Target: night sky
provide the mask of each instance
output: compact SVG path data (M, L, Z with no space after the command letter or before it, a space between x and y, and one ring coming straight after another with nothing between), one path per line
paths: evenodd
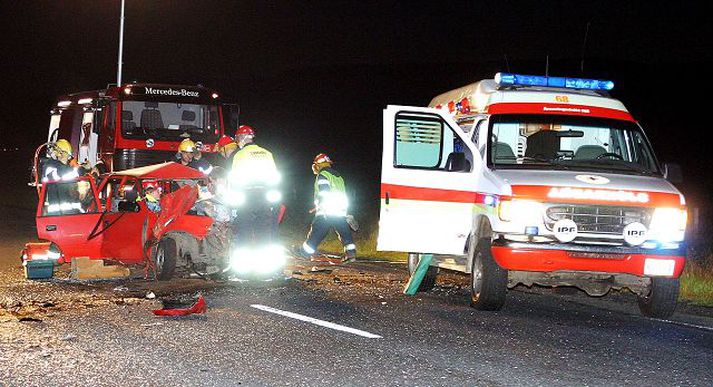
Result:
M164 83L201 84L220 90L225 97L242 105L241 121L258 129L258 141L273 149L283 168L301 171L309 178L309 160L319 151L331 154L347 177L364 184L363 195L369 198L378 187L382 109L388 104L426 105L435 94L505 71L543 75L549 55L549 74L613 79L616 85L613 95L622 100L647 131L660 160L681 163L687 181L681 188L702 205L712 191L711 146L700 138L710 129L711 94L704 95L712 65L713 19L701 2L557 1L513 2L509 1L429 2L403 1L323 2L127 0L123 79ZM0 24L2 91L0 95L0 146L29 148L45 139L50 109L57 94L102 88L116 80L120 0L1 1ZM17 157L29 157L29 150Z

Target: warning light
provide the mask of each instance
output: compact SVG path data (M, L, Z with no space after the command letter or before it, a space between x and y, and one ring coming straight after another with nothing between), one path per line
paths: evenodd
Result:
M576 89L599 90L612 90L614 87L614 81L578 78L556 77L502 73L497 73L494 78L496 83L500 86L531 86L552 87Z

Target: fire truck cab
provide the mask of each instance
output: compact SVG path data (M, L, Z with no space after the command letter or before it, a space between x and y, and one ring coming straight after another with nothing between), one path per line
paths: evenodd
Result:
M620 101L609 97L612 81L499 73L492 79L483 80L435 97L429 107L389 106L383 112L383 146L378 250L409 252L409 269L413 272L424 254L434 256L420 290L433 286L439 268L471 273L471 306L483 310L499 310L505 302L507 289L518 285L575 286L594 296L603 296L611 289L627 288L636 294L643 315L664 318L674 313L685 255L684 238L687 216L685 199L670 181L676 182L681 172L674 164L659 164L643 130Z
M48 134L48 143L63 138L69 140L77 153L77 162L95 165L101 161L107 171L116 171L149 165L174 159L179 143L186 138L202 143L201 151L210 154L215 152L215 145L222 134L237 128L238 112L237 105L222 103L219 94L214 90L199 86L186 86L140 83L133 83L120 86L111 86L106 89L75 93L59 97L56 106L52 109Z

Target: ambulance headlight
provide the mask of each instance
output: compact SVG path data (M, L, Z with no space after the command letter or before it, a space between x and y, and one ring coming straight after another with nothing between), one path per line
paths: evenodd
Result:
M275 203L279 202L282 198L282 195L280 191L276 190L268 190L266 194L266 200L271 203Z
M500 219L507 222L514 222L525 223L529 225L535 225L542 222L542 216L543 208L541 203L527 200L504 200L499 203L498 212Z
M662 242L680 242L684 240L685 231L687 222L687 212L685 209L673 208L656 208L653 215L649 228L649 239L653 239Z

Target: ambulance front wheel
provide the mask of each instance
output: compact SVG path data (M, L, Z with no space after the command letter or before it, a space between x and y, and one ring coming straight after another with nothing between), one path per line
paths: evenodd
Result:
M650 292L646 297L638 296L639 309L644 316L664 319L669 317L674 313L677 303L679 292L679 280L674 278L651 278Z
M506 297L508 278L507 270L500 267L495 261L492 255L490 239L484 238L479 240L475 248L471 248L469 252L472 264L471 271L471 299L470 303L471 307L479 310L496 311L501 309L505 303Z
M432 289L435 285L438 272L438 267L429 266L425 275L422 281L417 290L417 291L422 292L428 291ZM409 275L412 276L414 272L415 272L422 255L417 253L409 253L408 258L408 267Z

